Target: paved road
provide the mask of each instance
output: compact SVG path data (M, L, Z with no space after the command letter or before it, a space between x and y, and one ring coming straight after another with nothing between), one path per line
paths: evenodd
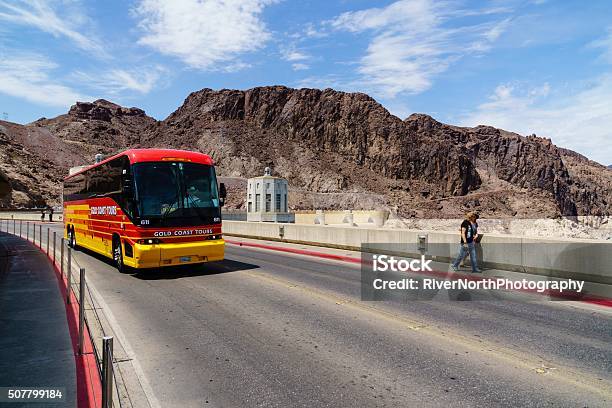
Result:
M226 261L196 268L122 275L102 259L81 252L74 257L87 268L89 279L106 302L132 348L160 406L277 407L372 407L527 406L595 407L612 406L612 313L601 308L576 306L559 302L521 303L483 302L360 302L359 268L349 264L228 245Z

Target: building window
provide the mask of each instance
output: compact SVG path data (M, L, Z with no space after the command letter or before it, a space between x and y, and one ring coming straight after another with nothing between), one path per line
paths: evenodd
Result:
M282 211L281 204L281 194L277 193L276 195L275 206L275 210L280 212Z
M285 195L284 200L284 212L288 212L288 206L287 199L287 195Z
M260 194L256 194L255 208L255 212L259 212L260 210Z
M271 210L271 194L266 194L266 198L265 209L266 212L270 212Z
M248 212L252 212L252 202L249 201L248 204Z

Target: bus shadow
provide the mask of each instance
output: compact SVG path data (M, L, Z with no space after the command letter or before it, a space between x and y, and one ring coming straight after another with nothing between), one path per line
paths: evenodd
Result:
M164 280L177 279L189 277L212 275L250 270L259 268L258 265L227 259L222 261L212 262L199 265L190 265L169 267L143 270L132 273L133 277L143 280Z
M158 268L151 268L139 270L135 269L128 269L125 273L141 280L165 280L189 277L211 275L257 269L258 265L228 259L221 261L212 262L196 265L189 265ZM78 251L102 262L111 267L115 268L113 261L109 258L82 247L78 247Z

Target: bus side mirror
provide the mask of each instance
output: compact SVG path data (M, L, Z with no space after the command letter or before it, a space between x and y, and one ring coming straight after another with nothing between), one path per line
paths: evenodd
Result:
M225 198L227 197L227 191L224 183L220 183L219 189L220 205L221 206L223 206L225 202Z

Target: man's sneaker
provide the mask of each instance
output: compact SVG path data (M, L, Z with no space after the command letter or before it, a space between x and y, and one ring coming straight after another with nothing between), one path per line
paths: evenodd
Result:
M471 272L474 273L481 274L482 272L482 270L476 270Z
M451 265L451 269L455 272L458 273L459 271L459 270L455 265Z

